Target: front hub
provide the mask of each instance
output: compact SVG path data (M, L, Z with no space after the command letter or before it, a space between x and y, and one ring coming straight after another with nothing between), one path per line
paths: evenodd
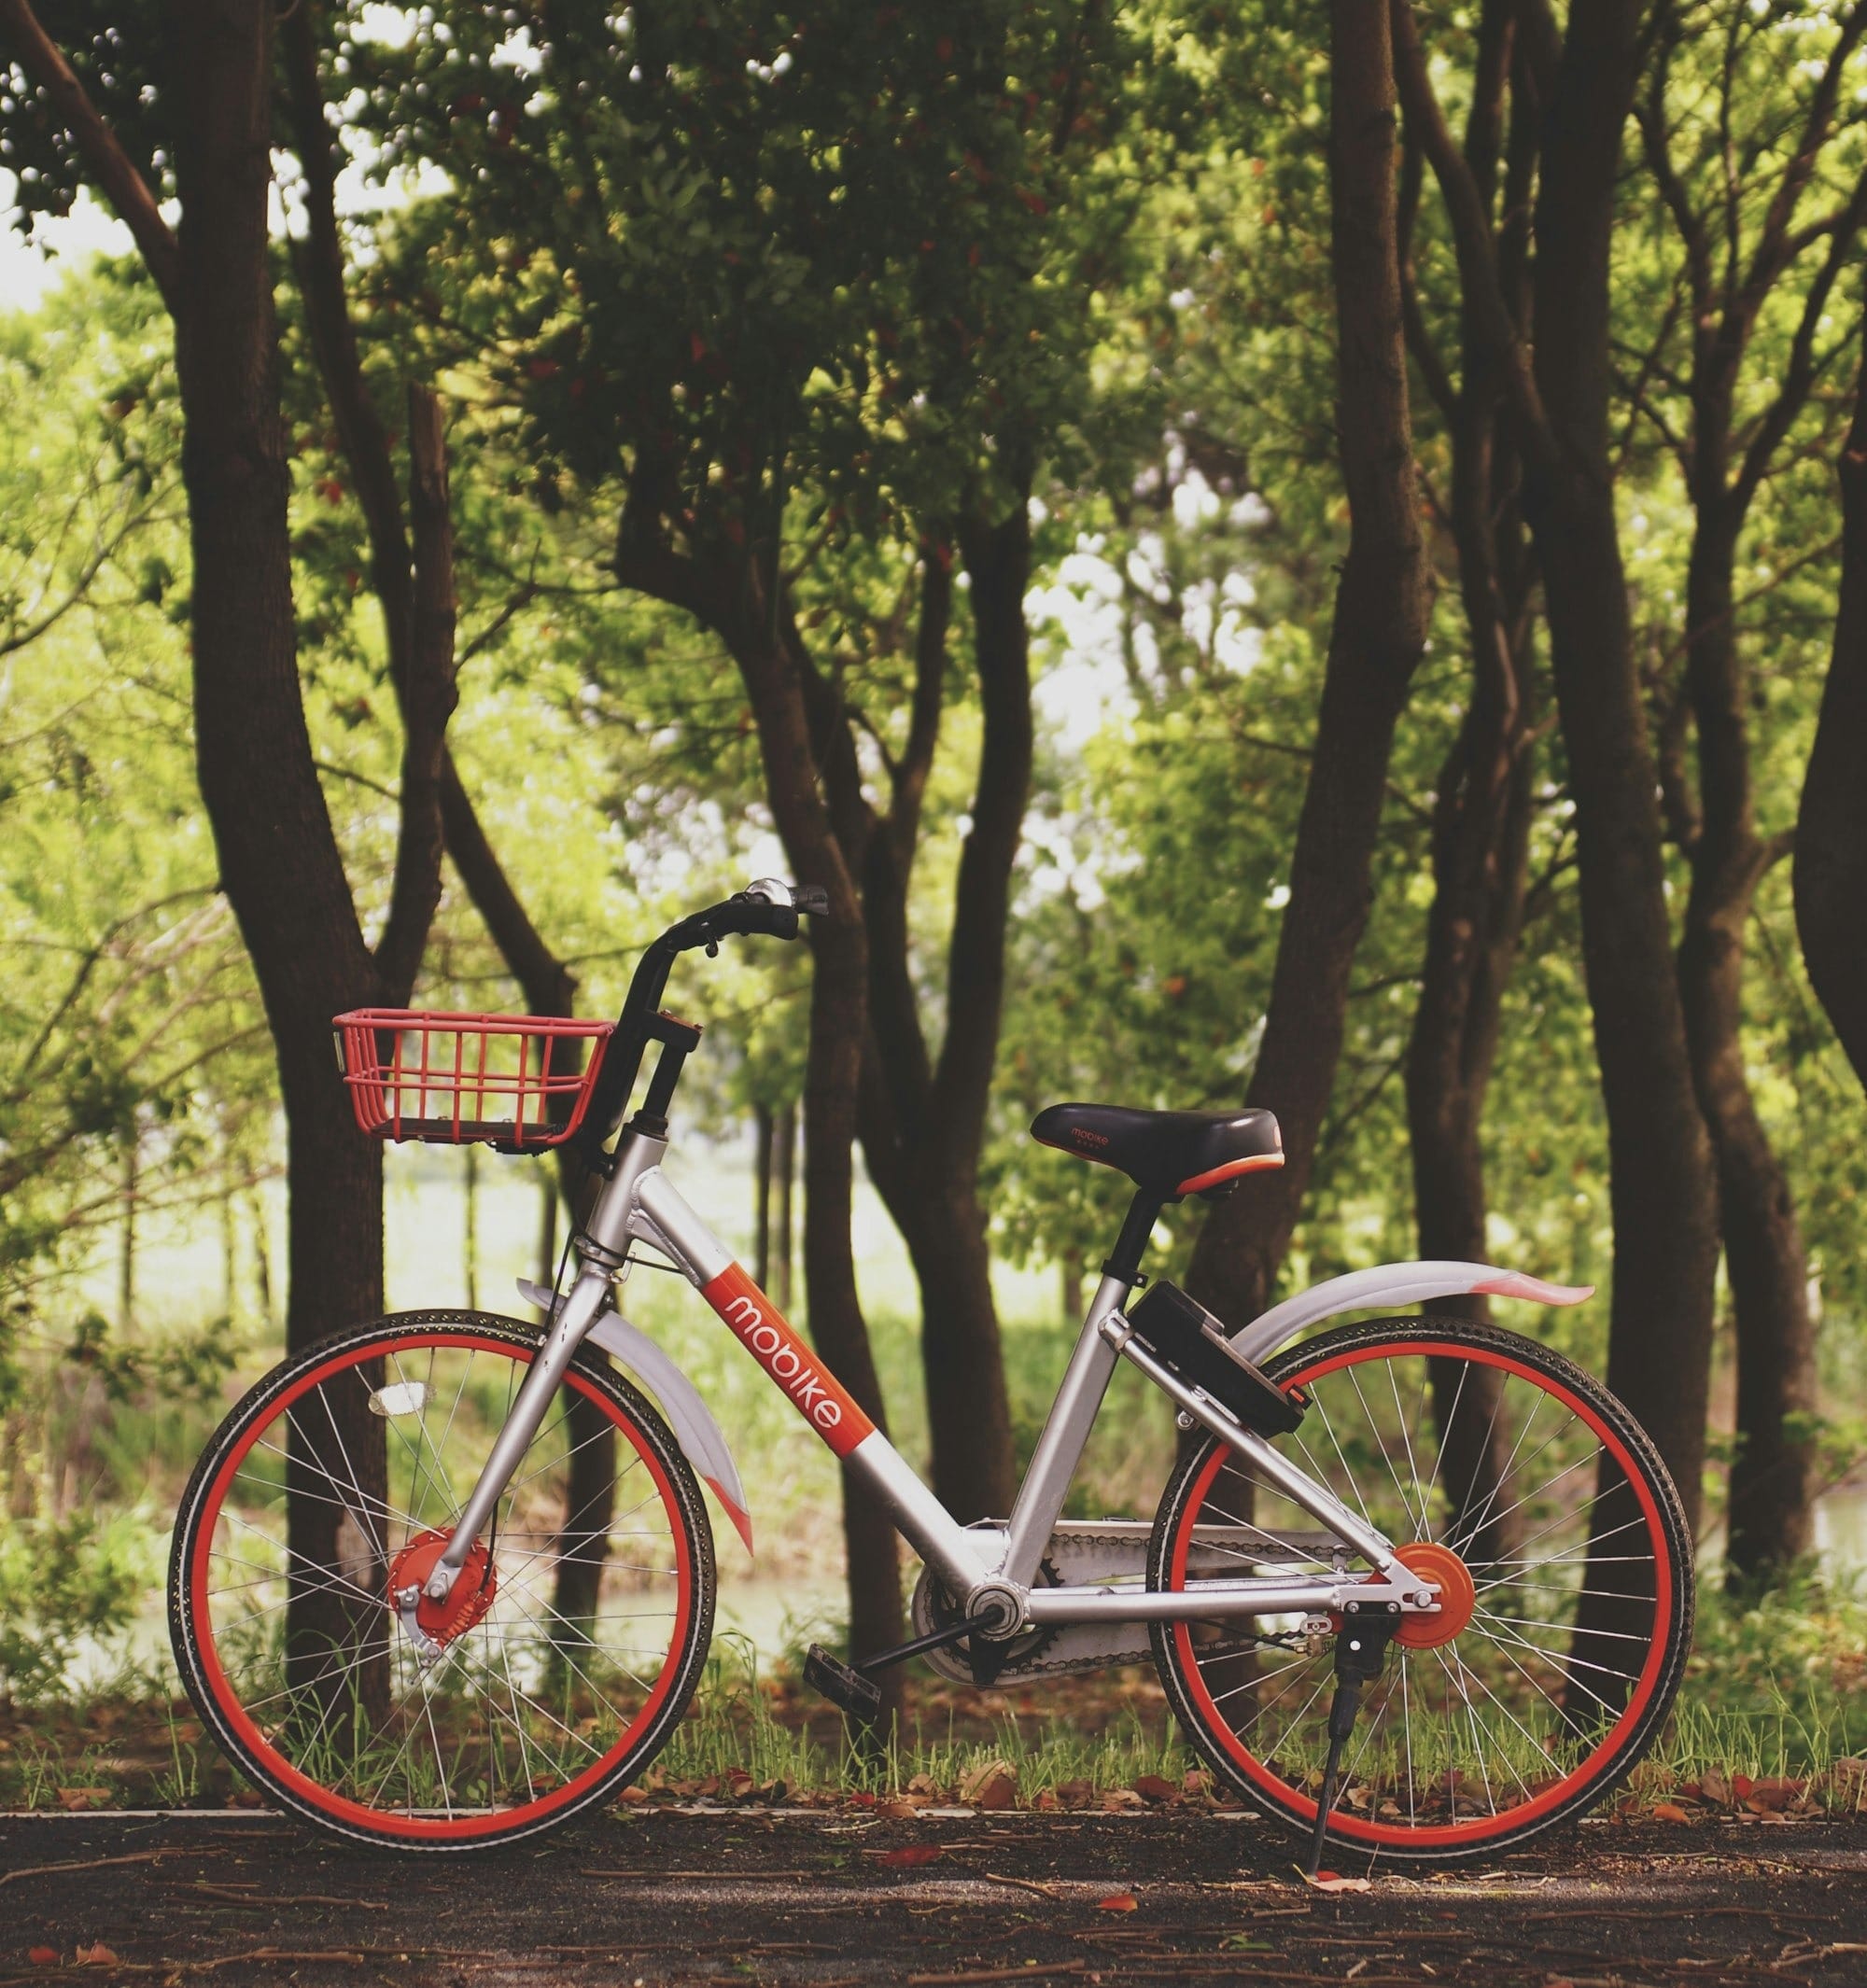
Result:
M482 1621L498 1592L498 1574L485 1543L476 1540L444 1600L433 1601L427 1594L427 1583L452 1535L431 1529L415 1535L391 1562L387 1589L389 1607L403 1618L413 1636L436 1654ZM412 1625L403 1598L413 1590L419 1597L414 1603Z

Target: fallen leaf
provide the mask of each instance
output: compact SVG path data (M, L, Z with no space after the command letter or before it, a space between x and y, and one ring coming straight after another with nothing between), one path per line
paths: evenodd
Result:
M1325 1869L1312 1876L1304 1872L1304 1882L1313 1888L1329 1893L1369 1893L1372 1888L1370 1881L1365 1878L1344 1877Z
M1057 1798L1066 1807L1085 1804L1092 1799L1094 1791L1091 1784L1084 1780L1076 1779L1059 1784L1056 1789Z
M39 1945L30 1949L27 1956L30 1963L35 1966L50 1966L58 1964L61 1956L58 1950L47 1946Z
M907 1793L932 1797L936 1796L939 1791L932 1777L924 1772L914 1774L907 1785Z
M634 1804L645 1801L650 1799L648 1791L639 1785L632 1785L621 1790L618 1799L625 1804Z
M1650 1813L1653 1819L1663 1823L1679 1824L1689 1823L1692 1818L1687 1811L1676 1803L1661 1802L1654 1805Z
M1157 1774L1141 1774L1132 1783L1133 1790L1148 1802L1168 1802L1176 1799L1181 1792L1173 1784Z
M1111 1789L1102 1796L1102 1804L1105 1811L1113 1812L1139 1810L1144 1806L1141 1797L1131 1789Z
M941 1846L929 1844L909 1845L884 1853L877 1859L881 1867L887 1869L905 1869L921 1867L938 1859L945 1854Z
M1098 1910L1116 1912L1131 1912L1138 1910L1138 1902L1130 1893L1121 1893L1105 1897L1098 1901Z
M1748 1799L1769 1810L1783 1809L1801 1799L1806 1788L1805 1781L1781 1777L1767 1777L1753 1781Z
M1017 1771L1004 1759L993 1759L981 1764L964 1776L960 1783L959 1795L962 1801L983 1811L1007 1811L1016 1805L1017 1788Z
M55 1790L60 1803L67 1811L77 1812L102 1805L110 1799L110 1789L99 1786L62 1787Z
M1714 1768L1704 1774L1699 1785L1704 1799L1720 1804L1728 1804L1734 1795L1729 1778L1720 1771Z
M920 1804L905 1798L897 1798L877 1803L876 1812L878 1816L892 1819L911 1819L919 1813Z
M100 1941L88 1948L80 1946L74 1954L74 1965L81 1966L93 1965L113 1967L119 1965L119 1955L108 1946Z

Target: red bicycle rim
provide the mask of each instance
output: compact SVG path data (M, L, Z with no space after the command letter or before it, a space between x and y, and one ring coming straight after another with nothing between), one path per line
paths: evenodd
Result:
M676 1613L667 1658L643 1706L610 1749L575 1777L529 1803L456 1818L414 1815L356 1802L304 1775L268 1741L232 1687L220 1661L213 1630L207 1577L216 1530L229 1488L265 1427L277 1427L291 1406L321 1382L387 1350L367 1344L348 1349L299 1379L243 1435L218 1472L202 1507L191 1552L188 1600L202 1677L224 1722L271 1778L298 1799L344 1824L416 1840L461 1841L527 1827L573 1804L608 1775L654 1719L674 1684L693 1607L693 1573L685 1530L678 1519L669 1526L675 1551ZM628 1421L618 1418L614 1405L574 1368L566 1382L598 1406L648 1469L666 1510L675 1516L681 1505L663 1468L651 1449L635 1441ZM530 1353L502 1341L468 1333L435 1332L403 1342L398 1351L452 1348L484 1351L528 1365Z
M1373 1358L1447 1356L1495 1367L1530 1382L1565 1404L1613 1457L1635 1494L1655 1555L1655 1619L1647 1657L1621 1715L1581 1761L1555 1784L1531 1799L1470 1822L1413 1826L1386 1823L1338 1808L1330 1823L1334 1833L1373 1845L1428 1847L1475 1843L1493 1834L1516 1831L1561 1808L1612 1758L1639 1721L1659 1685L1672 1621L1674 1574L1663 1522L1646 1478L1619 1435L1582 1400L1551 1377L1491 1348L1419 1337L1350 1348L1284 1379L1284 1385L1306 1386L1337 1370ZM1194 1653L1190 1623L1181 1622L1172 1631L1182 1680L1207 1732L1246 1777L1282 1810L1304 1821L1314 1822L1316 1800L1270 1771L1241 1741L1213 1699ZM1215 1448L1186 1501L1168 1571L1169 1589L1184 1587L1194 1525L1230 1452Z

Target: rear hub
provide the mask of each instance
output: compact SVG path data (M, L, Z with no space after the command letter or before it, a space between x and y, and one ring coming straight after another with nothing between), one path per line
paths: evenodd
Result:
M1439 1613L1407 1614L1394 1632L1393 1642L1405 1648L1435 1648L1453 1641L1470 1622L1477 1603L1474 1579L1461 1557L1450 1547L1435 1542L1416 1542L1399 1546L1395 1557L1411 1571L1438 1585Z

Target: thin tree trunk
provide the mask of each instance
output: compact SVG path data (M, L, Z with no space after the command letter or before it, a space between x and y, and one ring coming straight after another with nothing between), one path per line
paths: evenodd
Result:
M863 911L870 949L871 1065L863 1091L862 1134L872 1177L909 1250L921 1296L921 1349L935 1491L961 1520L1008 1516L1016 1487L1010 1414L978 1170L1002 1015L1010 886L1029 792L1033 744L1024 599L1030 574L1029 475L1019 475L1011 507L994 523L970 522L960 534L968 575L984 722L980 765L955 895L947 974L948 1026L937 1062L930 1062L909 958L907 900L919 828L920 792L935 742L951 586L942 553L931 551L924 568L913 741L897 773L894 801L886 818L864 817ZM836 763L849 784L854 762L847 755Z
M539 1174L540 1198L537 1281L548 1291L554 1286L558 1266L557 1226L559 1197L556 1182L551 1172L542 1170Z
M477 1144L468 1144L465 1155L463 1191L463 1250L467 1309L479 1309L479 1150Z
M775 1282L770 1288L781 1309L789 1308L793 1300L796 1226L794 1205L798 1125L798 1110L794 1103L783 1106L777 1115L777 1243L775 1254Z
M1504 382L1481 322L1469 306L1463 312L1459 388L1440 387L1453 446L1452 520L1472 678L1466 721L1439 777L1432 843L1435 887L1405 1083L1419 1241L1423 1258L1484 1261L1488 1206L1482 1144L1484 1109L1498 1041L1502 998L1513 962L1523 913L1533 797L1531 564L1517 497L1517 455L1498 433ZM1494 1494L1509 1464L1511 1433L1497 1414L1503 1381L1495 1370L1435 1360L1429 1375L1452 1519L1449 1533L1471 1561L1501 1560L1517 1527ZM1536 122L1520 61L1513 62L1515 7L1491 0L1483 11L1464 155L1489 217L1506 124L1505 97L1514 68L1519 94L1509 106L1505 290L1518 323L1528 314L1520 215L1534 170ZM1483 1323L1491 1317L1487 1298L1475 1295L1434 1300L1433 1313ZM1408 311L1409 334L1429 379L1444 379L1417 311ZM1503 1509L1507 1517L1472 1533L1469 1515Z
M1698 737L1700 810L1691 841L1692 878L1677 964L1697 1093L1716 1154L1726 1263L1737 1328L1737 1448L1730 1476L1727 1574L1734 1588L1751 1587L1781 1575L1809 1551L1812 1541L1816 1465L1812 1424L1816 1407L1815 1325L1808 1298L1806 1257L1786 1176L1755 1107L1741 1043L1744 948L1756 889L1772 854L1754 830L1746 681L1734 622L1738 512L1728 497L1719 435L1700 432L1702 490L1687 586L1687 684Z
M1812 986L1860 1081L1867 1085L1867 364L1862 365L1851 427L1837 465L1843 531L1838 603L1831 663L1796 823L1792 882L1798 931Z
M777 1116L769 1106L760 1102L754 1106L755 1167L754 1199L754 1280L761 1289L769 1292L772 1259L772 1178Z
M1263 1040L1246 1101L1275 1112L1283 1130L1286 1163L1215 1206L1198 1237L1188 1281L1197 1295L1232 1326L1242 1325L1264 1308L1299 1214L1340 1057L1350 970L1369 908L1371 856L1379 826L1395 727L1425 639L1429 597L1416 490L1398 278L1393 63L1385 10L1351 0L1334 0L1331 9L1331 248L1337 301L1340 449L1351 515L1350 541L1340 581L1306 797L1298 831Z
M122 1141L122 1218L119 1241L118 1323L119 1332L127 1337L133 1325L135 1300L136 1222L138 1188L139 1130L133 1122Z

